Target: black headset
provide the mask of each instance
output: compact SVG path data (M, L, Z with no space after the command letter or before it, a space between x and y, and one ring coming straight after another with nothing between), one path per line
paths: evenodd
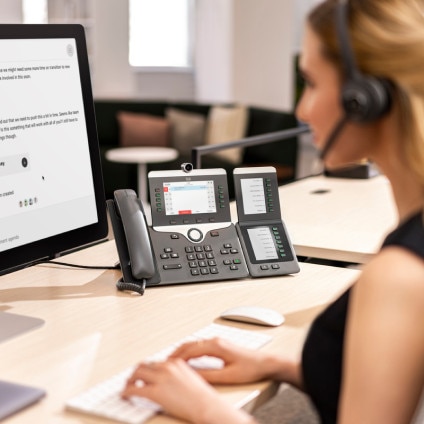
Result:
M389 111L391 106L391 101L390 84L387 80L364 74L357 67L348 32L348 0L339 0L336 15L336 29L338 37L340 41L340 52L345 72L345 81L342 87L341 94L341 101L345 114L345 118L350 121L365 123L374 121L381 117Z

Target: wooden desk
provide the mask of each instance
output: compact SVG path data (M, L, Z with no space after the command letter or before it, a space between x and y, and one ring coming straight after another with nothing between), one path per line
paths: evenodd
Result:
M275 339L263 348L278 352L284 350L298 352L311 320L329 301L350 285L357 275L357 271L346 269L301 263L301 272L293 276L264 279L249 279L229 282L149 288L142 297L116 291L115 283L121 272L76 269L47 264L40 265L0 277L0 310L42 318L46 321L42 327L0 344L0 379L43 387L47 392L47 397L37 404L5 421L9 424L37 423L71 424L104 423L108 421L64 410L64 404L67 399L165 347L214 321L271 334ZM286 323L276 329L222 321L216 317L220 312L232 306L251 304L275 308L286 315ZM276 386L268 382L221 388L222 395L235 405L251 410L275 392ZM110 241L64 257L60 260L81 264L110 265L117 260L114 242ZM156 416L150 422L154 424L180 422L164 416Z
M365 180L349 179L342 179L320 176L307 178L284 186L279 187L282 216L297 255L302 256L358 263L366 263L378 250L386 234L396 225L397 213L392 196L390 185L386 177L380 176Z

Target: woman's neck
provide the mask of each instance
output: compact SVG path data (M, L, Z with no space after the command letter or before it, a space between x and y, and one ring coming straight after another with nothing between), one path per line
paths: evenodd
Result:
M399 133L395 125L386 125L384 133L380 139L383 140L376 149L374 157L375 162L382 172L390 181L394 198L398 212L399 220L403 221L414 213L424 208L424 188L406 161L401 159L404 153L400 147L402 145L401 138L395 136Z
M418 211L424 209L424 189L416 182L416 178L410 175L404 175L400 176L390 171L386 171L385 174L391 183L393 194L397 208L400 222L402 221Z

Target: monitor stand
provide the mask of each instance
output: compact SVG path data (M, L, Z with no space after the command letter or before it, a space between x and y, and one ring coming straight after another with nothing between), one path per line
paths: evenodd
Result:
M45 391L42 389L6 381L0 380L0 421L9 416L38 401L45 395ZM38 318L26 316L0 311L0 343L17 336L37 328L44 324L44 320Z
M14 414L23 409L36 402L45 396L46 393L44 389L0 380L0 421L7 417Z
M41 326L44 324L44 320L38 318L26 316L5 312L0 311L0 343Z

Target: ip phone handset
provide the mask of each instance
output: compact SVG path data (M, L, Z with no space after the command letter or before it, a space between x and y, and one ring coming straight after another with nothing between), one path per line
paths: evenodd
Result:
M117 284L118 289L135 291L143 295L147 282L156 283L159 277L157 271L156 262L153 251L144 211L141 201L133 190L127 189L114 191L114 200L108 200L107 204L114 233L115 241L117 248L123 277Z
M238 220L236 227L245 256L250 275L254 277L263 277L277 275L284 275L299 272L299 266L286 229L281 217L277 177L275 167L260 167L238 168L234 169L234 181Z

